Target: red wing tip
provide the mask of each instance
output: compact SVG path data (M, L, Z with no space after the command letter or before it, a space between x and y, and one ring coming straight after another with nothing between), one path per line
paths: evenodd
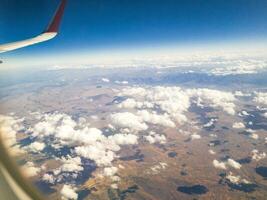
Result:
M64 11L66 4L67 0L61 0L61 2L53 18L48 27L45 31L46 32L56 32L56 33L58 32L61 20L64 13Z

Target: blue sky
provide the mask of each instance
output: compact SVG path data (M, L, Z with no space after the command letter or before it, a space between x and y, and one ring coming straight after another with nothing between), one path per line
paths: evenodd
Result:
M2 54L1 57L20 60L34 56L46 56L46 58L53 57L56 55L73 55L73 59L80 54L93 54L96 52L100 53L108 50L120 52L141 51L143 49L164 48L176 46L182 46L198 44L220 44L224 43L233 44L237 41L254 41L258 43L266 42L267 36L267 0L261 0L163 0L69 0L59 36L52 41L12 52ZM0 11L0 43L3 43L15 40L22 39L36 35L44 29L48 23L59 1L55 0L0 0L1 4Z

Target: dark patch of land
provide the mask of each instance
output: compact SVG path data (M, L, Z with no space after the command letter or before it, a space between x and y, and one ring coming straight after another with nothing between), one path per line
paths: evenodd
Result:
M208 189L203 185L194 185L192 186L179 186L177 189L177 191L187 194L192 195L197 194L195 195L200 195L204 194L208 192Z

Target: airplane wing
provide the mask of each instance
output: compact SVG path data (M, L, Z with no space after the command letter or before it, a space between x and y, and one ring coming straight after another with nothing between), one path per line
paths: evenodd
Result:
M44 199L35 188L31 186L31 185L24 177L20 172L20 171L8 153L3 140L0 132L0 187L1 199L20 200L44 200ZM31 45L51 39L56 36L58 31L61 19L63 15L64 10L67 0L62 0L51 22L46 30L42 33L36 37L20 41L0 45L0 53L13 50ZM2 62L0 59L0 65Z
M43 32L39 35L35 37L28 39L20 41L13 42L5 44L0 44L0 53L1 53L17 49L28 46L32 45L49 40L53 38L57 35L61 19L63 15L65 6L67 1L68 0L61 0L61 2L51 22L45 31Z

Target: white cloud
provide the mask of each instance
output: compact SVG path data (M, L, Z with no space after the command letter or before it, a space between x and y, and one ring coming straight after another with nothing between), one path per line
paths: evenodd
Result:
M267 93L259 92L255 92L255 96L253 100L255 102L261 104L267 105Z
M20 119L14 116L10 116L0 115L0 132L3 142L4 140L4 144L8 149L10 154L11 153L13 155L18 155L24 153L26 153L17 145L17 141L16 137L18 132L23 130L25 128L22 124L22 122L25 120L22 118Z
M52 135L55 133L55 128L56 130L57 125L63 118L68 117L68 116L64 114L55 113L51 114L44 114L42 117L40 113L41 121L34 125L33 129L29 130L33 132L32 136L43 137L44 137Z
M220 162L217 160L213 160L213 164L215 168L222 169L226 170L227 168L227 166L237 169L240 169L242 167L239 163L232 159L229 159L225 162Z
M111 184L111 188L116 189L118 189L118 185L116 184Z
M63 157L59 160L63 163L59 168L61 172L78 172L83 171L84 168L80 165L82 165L81 158L79 157L74 157L66 156L68 157Z
M42 180L46 182L51 184L55 184L56 180L56 178L51 174L45 174L42 176Z
M244 116L249 116L249 113L246 111L244 110L240 113Z
M236 129L241 129L245 128L245 127L244 123L240 122L236 122L234 123L233 123L232 127Z
M45 143L36 141L34 142L29 145L25 147L25 149L33 152L38 152L42 151L45 147Z
M137 108L152 108L154 107L153 103L151 103L147 101L142 102L140 101L136 101L136 100L132 98L129 98L127 99L118 105L119 108L126 108L130 109Z
M94 120L99 120L99 117L96 115L91 115L90 118Z
M142 111L138 111L137 114L141 119L142 121L153 124L158 125L162 125L162 126L174 128L175 126L174 122L171 120L168 114L159 115L155 113L151 113L146 110L140 110Z
M252 133L251 134L256 132L256 131L251 129L247 129L246 132Z
M211 70L211 73L215 75L222 76L230 75L247 74L253 74L257 73L262 70L266 70L267 66L266 62L265 62L261 60L251 59L247 60L243 60L239 59L241 60L232 60L230 64L229 62L228 65L224 67L218 67Z
M108 166L112 165L112 161L115 159L116 155L113 151L107 149L102 143L98 142L97 141L95 145L83 146L79 146L75 148L75 152L79 155L90 159L95 161L98 166Z
M118 84L126 85L130 82L126 81L120 81L116 80L115 83Z
M113 182L118 182L122 179L118 176L115 175L110 177Z
M104 82L109 83L111 81L107 78L102 78L101 80Z
M205 128L207 128L213 126L211 125L215 125L213 124L218 120L213 118L211 119L209 119L211 120L202 126Z
M119 133L109 136L105 136L102 131L96 128L90 128L85 119L78 119L77 122L68 115L60 113L56 113L41 115L39 112L38 117L40 121L27 131L35 136L36 136L38 140L42 140L46 137L49 136L51 140L51 146L57 148L57 149L63 146L74 147L73 153L75 157L68 156L56 159L61 165L52 171L54 176L47 174L44 179L48 182L59 182L66 176L70 176L74 178L78 177L78 173L84 170L80 156L87 158L95 162L98 167L112 167L112 162L118 157L117 153L121 148L122 145L131 145L138 144L138 135L129 133L125 128L120 131L123 133ZM36 151L44 148L44 144L40 142L34 142L26 148L28 149ZM142 129L148 126L140 120L138 129ZM129 114L138 120L139 116L136 117L132 114ZM135 124L130 126L135 128ZM116 120L120 120L115 116ZM120 119L124 119L124 115L123 117Z
M222 169L226 170L227 168L227 166L237 169L240 169L242 167L239 163L234 160L229 158L226 162L220 162L217 160L213 160L213 165L215 168Z
M148 129L148 128L147 124L143 122L141 118L134 114L129 112L123 112L121 113L116 113L111 115L111 117L110 117L113 124L122 128L131 128L132 130L139 131Z
M201 136L195 133L191 135L190 138L192 140L202 139L201 138Z
M146 171L147 174L155 175L159 174L162 170L165 170L168 165L167 163L161 162L158 164L154 165L147 170Z
M256 149L252 150L251 154L252 152L252 159L258 161L265 158L266 157L266 153L264 152L260 152Z
M202 103L214 108L220 108L224 110L227 113L231 115L234 115L235 113L235 105L234 103L236 100L235 96L232 94L233 93L216 90L204 88L202 89L188 89L187 92L191 97L195 97L200 104L202 104Z
M114 142L118 145L133 145L138 143L138 137L136 135L130 134L114 134L116 135L109 136L108 139Z
M149 135L143 137L151 144L158 143L162 144L166 143L166 137L163 135L157 134L154 132L150 132Z
M51 135L56 138L55 142L59 142L60 144L65 145L77 143L79 144L83 143L90 144L94 142L103 138L102 131L98 130L100 129L86 127L88 126L87 122L82 124L79 120L79 123L77 123L73 120L68 115L62 114L51 114L51 116L46 115L42 120L43 120L41 123L47 125L44 127L52 127L52 129L46 129L46 128L38 130L37 132L35 128L31 130L35 132L33 132L33 136L36 136L42 139L42 138L46 136ZM38 122L35 126L35 127L39 127L40 123L40 122ZM52 118L53 120L50 119Z
M146 108L150 109L156 107L154 106L160 107L161 110L167 114L176 122L180 123L184 123L187 119L184 113L189 108L190 104L188 95L182 90L178 87L158 87L148 88L134 87L130 88L124 88L119 95L122 96L126 96L130 97L135 100L130 100L123 104L122 102L122 107L127 107L127 103L131 107L141 108L145 109Z
M258 134L254 133L252 133L248 136L251 138L255 140L258 140L259 137Z
M263 115L266 119L267 117L267 112L263 113Z
M165 114L160 115L155 113L156 112L150 112L146 110L140 110L135 114L134 114L130 112L123 112L112 114L110 117L112 124L121 129L124 128L129 128L131 132L132 131L136 132L146 130L149 128L148 124L160 125L163 126L173 128L175 127L175 123L170 119L169 115L165 113Z
M126 168L122 165L120 164L117 166L121 169L125 169Z
M142 107L143 103L141 102L137 102L135 99L129 98L127 99L118 105L118 107L123 108L129 108Z
M241 164L240 164L234 160L229 158L227 161L227 166L228 164L231 168L232 167L236 169L240 169L242 167Z
M226 177L231 183L238 184L240 181L240 176L234 176L231 171Z
M209 149L209 153L212 155L215 155L217 153L211 149Z
M106 176L110 176L110 177L115 175L118 171L118 168L116 167L105 167L103 171L103 175Z
M226 170L227 168L225 163L224 162L220 162L217 160L213 160L213 164L215 168Z
M226 176L226 180L227 178L231 183L236 184L244 183L245 184L249 184L250 182L245 179L243 179L239 176L234 176L232 172L228 172L230 173Z
M62 195L62 199L65 200L74 200L78 199L78 194L76 192L76 188L70 185L63 185L62 190L61 188L60 194Z
M135 119L131 120L133 122L144 123L144 122L149 123L160 125L168 127L174 127L177 125L174 123L182 124L187 121L186 113L191 104L191 101L196 100L198 104L204 106L204 105L209 106L215 108L220 108L226 112L231 115L235 115L235 106L234 102L236 101L235 96L231 93L217 90L205 89L207 88L199 89L182 89L179 87L150 87L146 88L138 87L128 87L121 90L118 96L125 96L130 97L119 105L118 104L119 108L128 109L144 109L135 113L137 114L132 113L132 115L135 115ZM123 124L120 123L121 126L131 128L130 125L126 125L129 120L126 119ZM161 114L149 111L156 108L160 108ZM215 122L215 118L206 126L210 126ZM138 120L136 116L143 118ZM129 116L130 119L134 116ZM113 121L117 124L119 122ZM127 117L125 114L125 118Z
M252 95L249 93L244 93L241 91L235 91L234 95L238 97L248 97Z

